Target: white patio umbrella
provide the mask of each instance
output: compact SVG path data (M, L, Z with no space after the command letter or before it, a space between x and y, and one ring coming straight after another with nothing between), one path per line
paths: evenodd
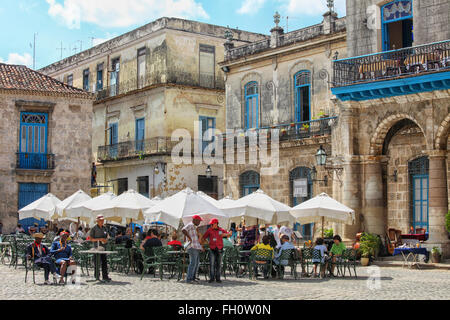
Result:
M329 196L325 193L321 193L321 194L296 206L289 211L296 219L300 224L305 224L322 222L322 238L323 236L323 227L325 219L330 222L334 222L348 224L353 224L355 220L355 215L354 210L342 204Z
M228 217L217 207L189 188L187 188L169 197L168 197L160 202L155 206L145 211L146 221L149 224L157 221L162 222L177 229L181 220L185 224L191 222L194 215L198 215L204 219L200 225L207 225L212 218L217 218L220 226L228 226Z
M155 206L157 202L153 201L146 197L140 194L135 191L130 189L115 198L106 206L98 210L97 214L102 214L106 220L114 221L122 224L131 222L140 223L144 221L144 216L143 212L147 209Z
M227 196L217 201L219 208L224 208L232 206L235 202L237 200L232 199L232 197L231 196Z
M28 205L18 211L19 213L19 220L30 218L43 219L47 221L51 221L57 218L58 216L56 212L56 207L61 201L57 197L50 193L49 193Z
M65 199L60 203L56 206L56 211L60 218L57 220L66 220L64 219L71 220L71 221L76 220L76 217L68 217L67 214L67 210L73 207L86 202L92 199L91 197L82 190L79 190L73 194L69 197Z
M98 212L111 204L111 202L116 196L112 192L108 192L99 196L87 201L70 207L65 210L67 218L78 219L78 218L92 226L95 222L96 217L99 213Z
M288 224L293 223L294 219L289 212L292 208L272 198L259 189L255 192L248 195L237 200L232 203L228 204L222 206L222 210L228 215L233 222L239 223L242 218L246 219L247 225L252 225L260 223L258 222L263 222L267 224Z

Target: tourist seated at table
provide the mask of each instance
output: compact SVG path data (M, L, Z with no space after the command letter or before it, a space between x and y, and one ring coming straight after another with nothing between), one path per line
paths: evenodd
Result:
M124 234L124 231L120 230L118 230L118 232L115 238L115 244L125 244L125 248L131 248L133 243L133 241L130 234Z
M230 241L234 244L238 243L237 242L237 240L238 232L236 227L236 223L232 222L230 226L230 230L232 233L232 237L231 235Z
M44 269L44 278L45 280L44 284L50 284L49 279L49 273L52 273L54 282L57 282L56 267L52 259L50 250L45 245L41 243L44 236L42 233L33 233L34 242L27 246L26 254L28 260L33 260L36 265Z
M45 224L44 226L40 228L39 232L44 234L45 235L47 234L49 230L48 228L48 224Z
M147 233L146 237L143 241L140 246L141 249L145 251L146 254L152 256L153 254L153 247L160 247L162 246L162 242L158 238L159 232L155 229L150 229Z
M320 271L322 279L324 277L328 262L327 259L328 258L327 253L327 247L324 243L324 242L323 238L317 238L315 244L314 248L315 250L319 250L321 255L321 259L318 259L313 257L312 261L314 265L314 276L317 277L318 275L317 270L317 266L321 263L322 267Z
M279 258L281 257L282 251L286 250L290 250L292 249L296 250L295 246L290 242L289 238L290 237L286 235L282 235L280 241L281 241L281 245L279 248L278 252L275 254L274 261L275 264L278 265L284 266L288 264L288 260L280 260Z
M253 246L250 250L252 251L260 249L265 249L271 251L272 258L273 260L274 254L273 249L270 245L270 238L268 235L264 235L262 239L262 243L259 243ZM260 264L264 263L264 268L263 270L264 278L267 279L269 278L269 266L266 261L259 261ZM257 266L254 266L254 272L257 277ZM255 262L258 263L258 261Z
M39 227L38 223L34 223L34 225L29 227L28 230L29 235L31 235L31 237L34 233L38 233L39 231Z
M64 284L64 275L66 274L66 270L71 276L71 280L72 284L75 284L75 280L76 264L73 259L71 246L69 245L67 240L69 236L69 232L63 231L60 235L60 240L53 242L50 252L54 257L56 265L58 265L60 270L59 272L60 276L59 284Z
M280 229L280 238L284 235L288 236L289 238L289 242L293 242L292 241L293 230L290 228L286 226L282 226Z
M15 229L15 233L17 234L21 233L25 234L26 233L24 229L21 224L18 224L16 228Z
M179 240L178 242L178 236L176 232L173 232L172 237L171 235L171 240L172 241L168 242L169 247L170 245L174 250L178 251L181 250L182 246L182 244Z
M244 225L242 226L241 239L241 243L243 250L249 250L257 243L258 235L258 230L257 226L253 226L247 227Z
M343 243L341 237L338 235L334 235L333 240L334 242L330 251L332 264L331 269L331 276L334 276L334 272L335 266L336 261L340 260L341 257L346 248L345 244Z

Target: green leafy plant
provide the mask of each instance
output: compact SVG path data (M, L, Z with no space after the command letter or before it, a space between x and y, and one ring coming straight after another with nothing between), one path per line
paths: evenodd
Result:
M309 127L309 124L303 124L302 127L303 130L305 130L309 129L310 125Z
M329 229L324 229L324 237L327 238L332 238L334 234L334 230L331 228Z
M436 254L441 255L441 252L439 248L437 247L433 247L431 251L432 254Z
M449 233L450 232L450 209L446 215L446 229Z
M138 154L140 160L143 160L144 159L144 155L143 151L140 151Z
M366 257L367 258L373 256L375 256L376 253L379 248L381 241L379 237L377 235L368 233L364 233L361 235L360 242L360 246L359 250L361 254L362 257Z

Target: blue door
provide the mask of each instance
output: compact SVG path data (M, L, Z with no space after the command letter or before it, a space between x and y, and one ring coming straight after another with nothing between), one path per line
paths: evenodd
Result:
M21 112L20 117L20 130L19 153L19 165L21 169L48 169L47 150L48 114L44 113L25 112Z
M200 115L199 120L201 126L200 131L201 135L202 147L202 152L204 152L207 146L211 144L214 140L215 119L216 118L201 116ZM208 132L209 129L213 129L209 131Z
M310 121L310 83L311 85L310 76L310 71L300 71L294 76L295 86L295 91L296 95L295 98L296 102L295 109L295 122L299 122Z
M113 157L117 157L118 153L118 124L116 123L111 123L110 126L109 130L110 132L110 157L115 158Z
M247 129L254 128L258 128L259 124L259 107L258 100L259 90L257 82L249 82L245 87L245 128Z
M428 219L429 205L428 197L429 191L429 179L428 175L413 175L412 178L413 190L412 197L413 213L413 227L415 231L418 228L423 228L428 231L429 229Z
M412 0L395 0L381 7L382 31L382 45L383 51L394 50L392 45L395 41L397 44L395 49L399 49L407 47L411 47L414 40L413 33L413 5Z
M139 118L141 119L136 119L136 151L143 151L144 149L145 129L145 118Z
M48 194L48 184L23 183L19 183L19 201L18 206L19 210L23 208L31 203ZM40 227L45 225L45 220L39 220L32 218L25 219L19 220L19 224L20 223L26 232L29 227L34 225L34 223L38 223Z

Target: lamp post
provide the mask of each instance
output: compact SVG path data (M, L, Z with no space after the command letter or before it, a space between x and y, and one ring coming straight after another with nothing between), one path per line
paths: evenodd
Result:
M156 195L155 177L155 176L159 174L159 169L158 164L157 162L153 170L153 196L151 197L155 197Z
M211 165L208 165L206 171L206 176L209 180L211 178L212 174L212 170L210 166Z
M327 154L322 145L320 145L320 147L317 151L315 156L317 165L323 167L328 173L328 175L331 175L334 171L337 173L337 177L341 184L342 186L342 182L340 178L340 174L342 173L343 169L342 167L331 167L326 165L327 155ZM329 177L325 176L324 180L316 180L312 179L315 181L323 181L326 187L328 183L328 178ZM317 172L314 166L313 168L313 172Z

